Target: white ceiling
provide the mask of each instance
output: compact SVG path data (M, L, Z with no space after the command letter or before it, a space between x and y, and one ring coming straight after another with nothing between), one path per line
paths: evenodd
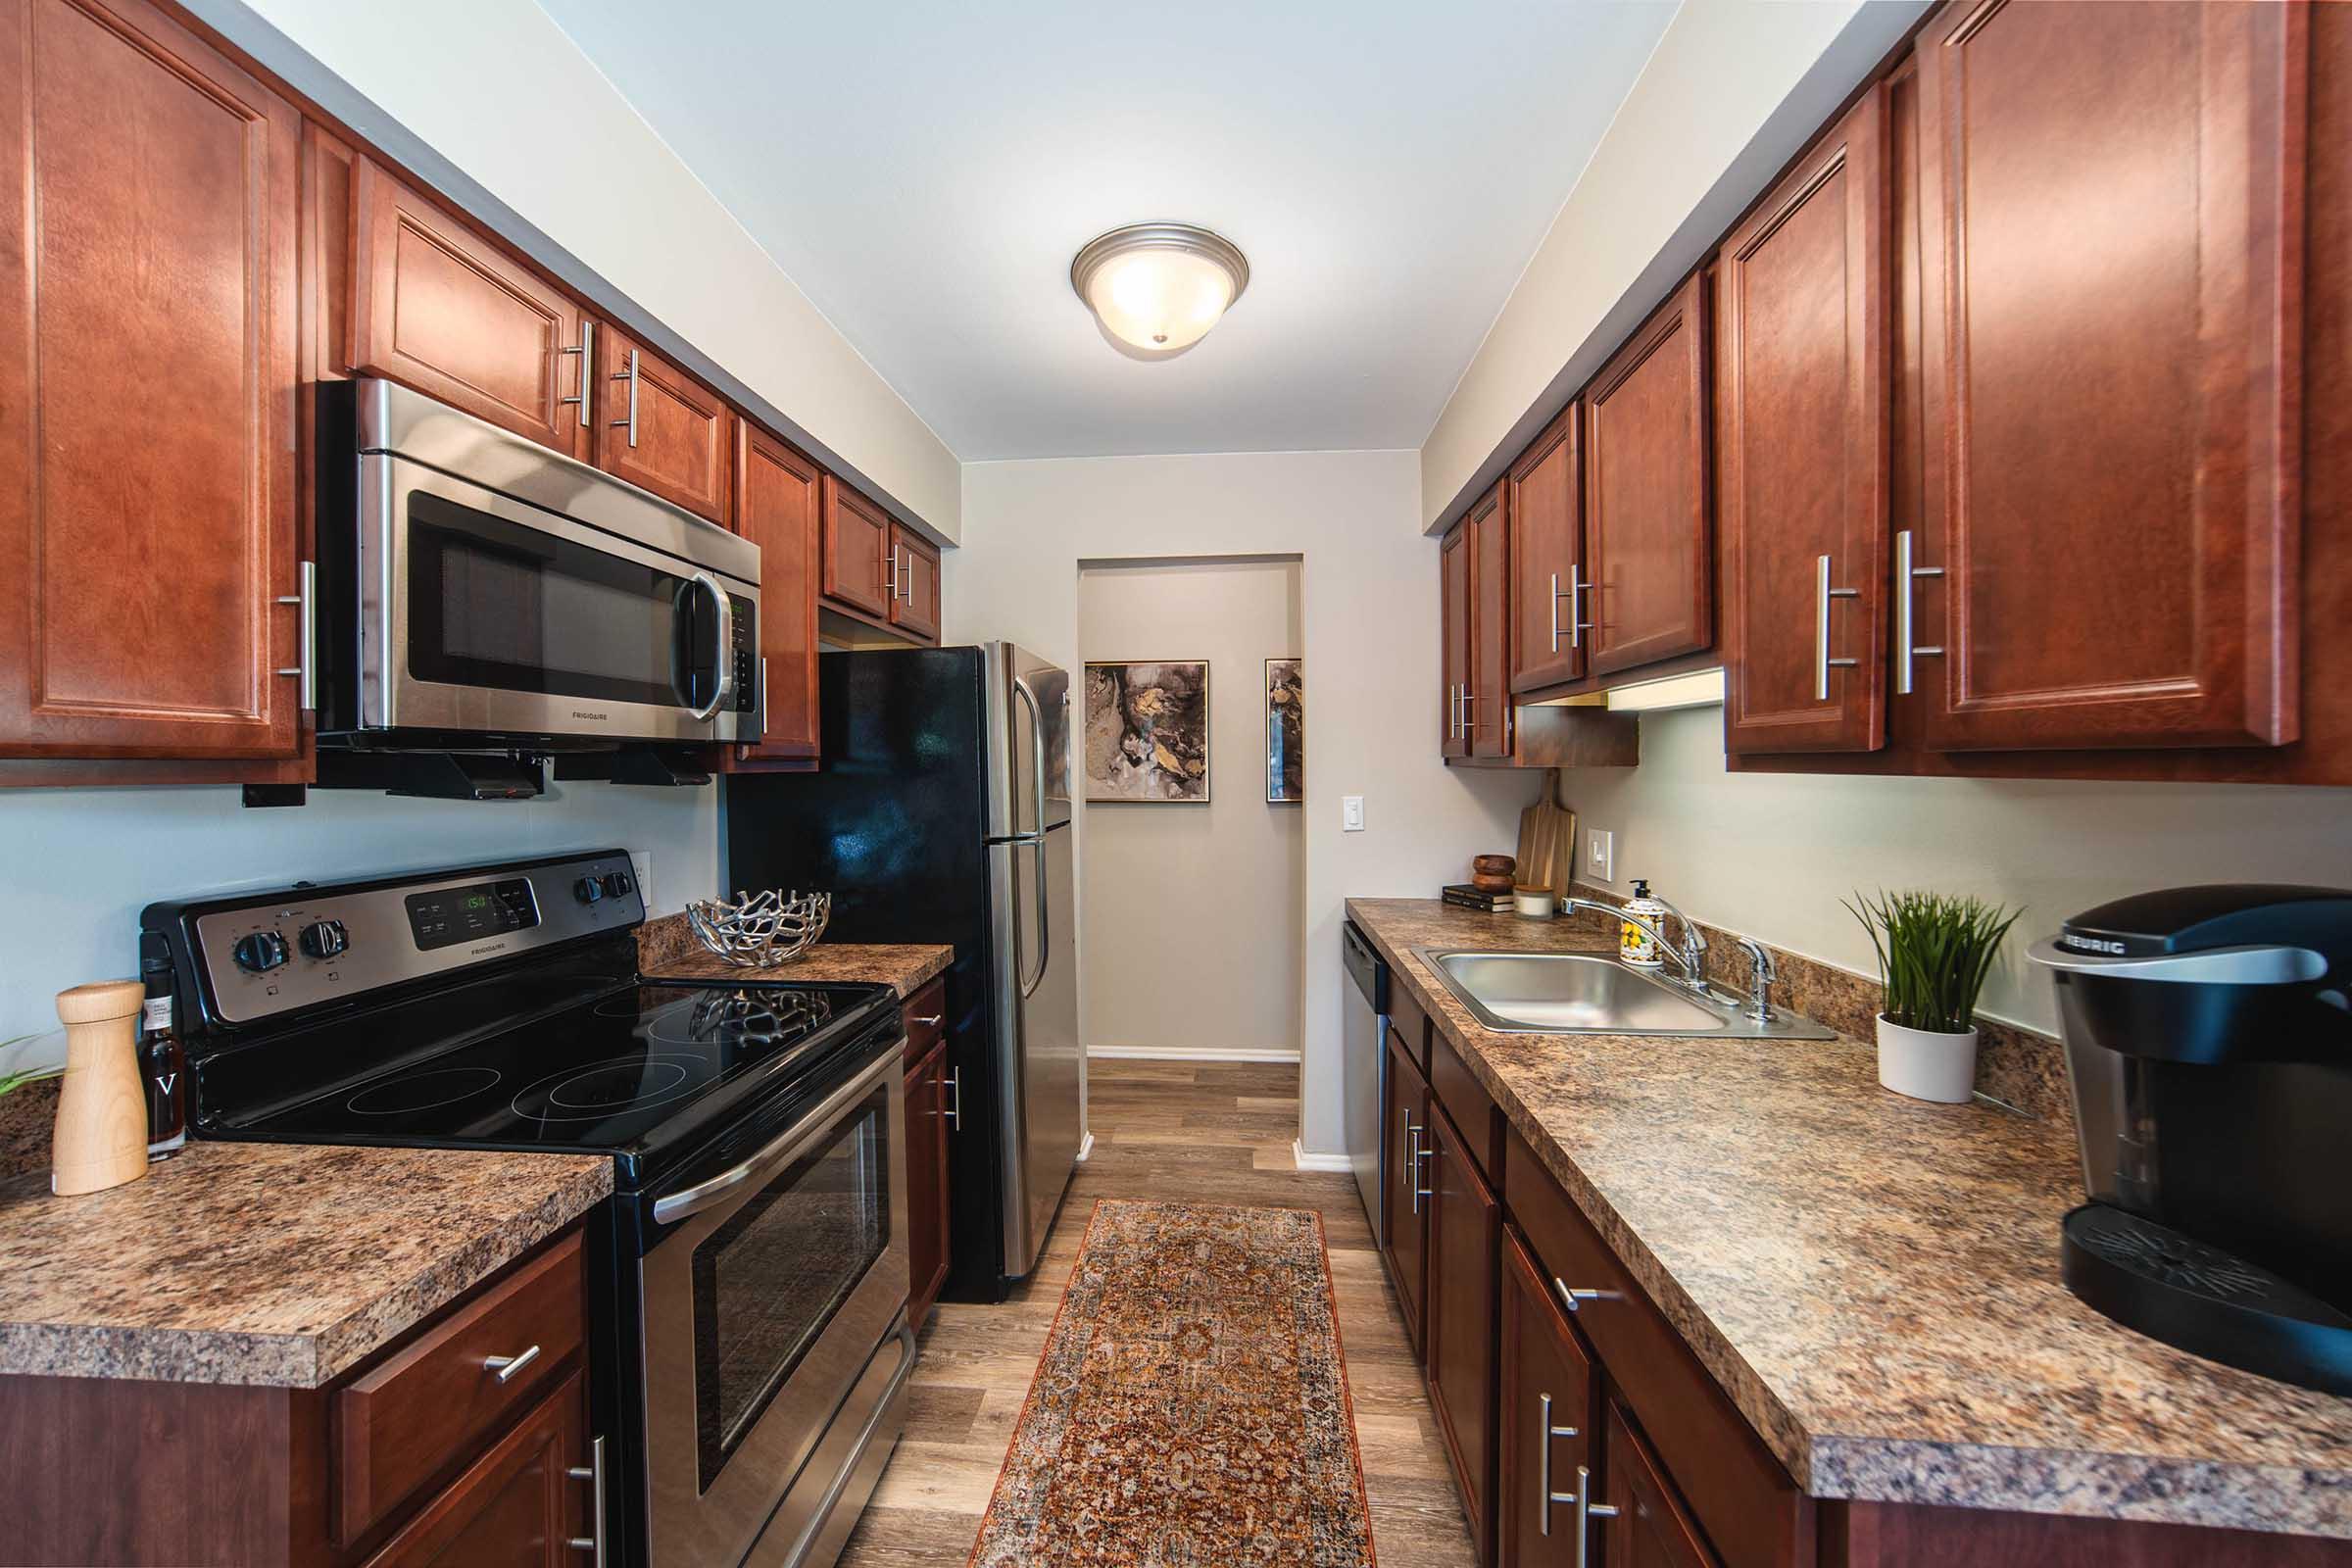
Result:
M1214 451L1418 448L1675 9L1645 0L1295 0L1145 5L1058 0L884 0L853 5L716 0L676 8L635 0L541 0L542 5L831 320L962 460ZM1204 223L1239 243L1252 265L1249 291L1201 345L1175 361L1140 364L1108 347L1067 283L1070 257L1102 229L1156 218Z

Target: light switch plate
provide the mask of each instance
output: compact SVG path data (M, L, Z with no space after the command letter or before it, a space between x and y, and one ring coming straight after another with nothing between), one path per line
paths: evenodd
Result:
M1349 832L1362 832L1365 826L1364 800L1363 796L1345 796L1343 800L1343 830Z
M1614 831L1594 828L1588 830L1585 860L1585 872L1588 877L1605 883L1614 882L1613 866Z

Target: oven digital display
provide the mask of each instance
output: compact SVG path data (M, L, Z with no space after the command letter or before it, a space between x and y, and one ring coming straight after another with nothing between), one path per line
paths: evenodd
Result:
M539 916L528 879L513 878L491 883L409 895L404 901L414 939L420 951L429 951L536 926Z

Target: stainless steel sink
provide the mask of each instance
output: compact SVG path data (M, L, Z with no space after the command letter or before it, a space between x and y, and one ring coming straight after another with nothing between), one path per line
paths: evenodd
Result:
M1705 997L1673 980L1629 966L1608 956L1571 953L1520 953L1421 948L1415 952L1485 1027L1499 1032L1739 1038L1830 1039L1834 1032L1775 1006L1764 1023L1748 1015L1742 997L1722 987Z

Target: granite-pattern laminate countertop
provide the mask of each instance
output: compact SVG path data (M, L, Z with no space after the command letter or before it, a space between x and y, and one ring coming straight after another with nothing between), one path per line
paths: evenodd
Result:
M660 980L884 984L892 986L903 1000L951 965L954 947L942 944L876 945L818 942L799 957L772 969L748 969L729 964L703 949L682 913L648 921L638 932L640 974L647 979Z
M53 1198L45 1171L0 1182L0 1372L308 1388L326 1384L604 1200L612 1191L612 1162L607 1156L195 1142L136 1182L96 1195Z
M1580 925L1456 910L1432 900L1348 900L1348 910L1508 1117L1800 1485L1817 1496L2022 1510L2352 1538L2352 1401L2242 1373L2172 1349L2112 1323L2068 1294L2059 1277L2058 1220L2082 1199L2077 1149L2070 1130L1984 1104L1945 1106L1905 1100L1878 1087L1872 1047L1860 1043L1505 1034L1482 1028L1412 951L1416 946L1604 952L1613 939Z

